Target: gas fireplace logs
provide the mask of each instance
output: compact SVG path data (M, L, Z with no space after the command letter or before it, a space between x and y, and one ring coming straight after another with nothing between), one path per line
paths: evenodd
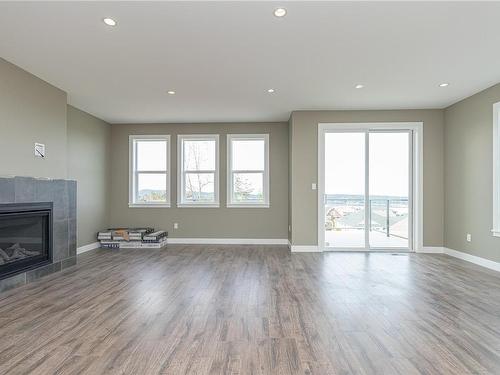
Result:
M0 248L0 265L19 259L22 259L34 256L40 255L40 252L28 250L22 247L18 242L10 246L5 249Z

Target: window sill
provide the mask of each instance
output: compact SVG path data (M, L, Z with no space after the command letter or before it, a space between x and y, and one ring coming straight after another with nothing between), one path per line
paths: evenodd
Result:
M227 204L226 207L229 208L268 208L271 206L268 204L246 204L237 203L233 204Z
M492 229L491 231L493 236L498 237L500 237L500 229Z
M220 207L219 203L178 203L177 206L179 208L218 208Z
M130 208L169 208L172 206L168 203L129 203L128 206Z

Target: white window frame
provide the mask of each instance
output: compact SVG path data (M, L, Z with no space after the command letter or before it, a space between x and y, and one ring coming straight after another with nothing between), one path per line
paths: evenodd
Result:
M493 225L492 234L496 237L500 237L500 102L498 102L493 105L493 176Z
M228 134L227 137L227 208L270 208L270 195L269 150L269 134ZM256 140L264 140L264 153L265 151L264 160L264 170L233 170L232 163L233 165L232 154L232 142L235 140ZM255 203L257 202L233 202L233 179L234 173L263 173L263 194L264 198L263 202Z
M170 135L129 135L129 202L128 206L131 208L167 208L171 206L171 194L170 177L171 173L170 156L171 145L170 140ZM136 167L137 163L136 141L153 141L156 140L161 140L166 141L166 171L138 171ZM157 173L165 174L166 182L166 188L167 192L166 197L166 202L136 202L137 195L136 192L138 177L139 173Z
M177 135L177 207L190 208L188 207L201 208L217 208L220 206L219 199L219 134L192 134L188 135ZM184 163L183 154L184 140L215 141L215 170L188 171L184 170ZM187 172L210 173L214 173L214 194L215 202L195 202L185 201L184 193L185 177Z

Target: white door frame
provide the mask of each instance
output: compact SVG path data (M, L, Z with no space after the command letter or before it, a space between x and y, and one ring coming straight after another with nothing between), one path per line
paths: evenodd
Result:
M411 184L410 188L413 198L411 203L410 212L413 213L411 220L412 230L412 239L409 245L409 251L421 251L423 242L423 122L382 122L380 123L319 123L318 126L318 233L318 251L325 251L325 217L324 203L325 195L325 178L324 174L325 162L325 134L329 132L356 131L365 132L369 130L409 130L413 132L412 143L412 147L413 153L411 173ZM360 248L356 251L361 251L369 249ZM342 251L342 249L333 249L335 250ZM398 249L389 249L393 251Z

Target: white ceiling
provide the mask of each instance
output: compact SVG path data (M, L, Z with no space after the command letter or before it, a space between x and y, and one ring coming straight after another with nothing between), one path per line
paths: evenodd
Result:
M0 56L68 92L69 103L110 122L191 122L287 120L291 110L310 109L369 109L442 108L500 81L500 3L455 2L436 3L284 2L113 2L0 3ZM285 6L289 12L283 20L273 16L273 9L279 5ZM119 24L111 29L102 22L102 17L113 17ZM447 88L437 87L442 81L451 83ZM366 85L362 90L353 88L358 82ZM276 88L275 94L267 94L267 88ZM176 90L176 95L167 95L169 89Z

